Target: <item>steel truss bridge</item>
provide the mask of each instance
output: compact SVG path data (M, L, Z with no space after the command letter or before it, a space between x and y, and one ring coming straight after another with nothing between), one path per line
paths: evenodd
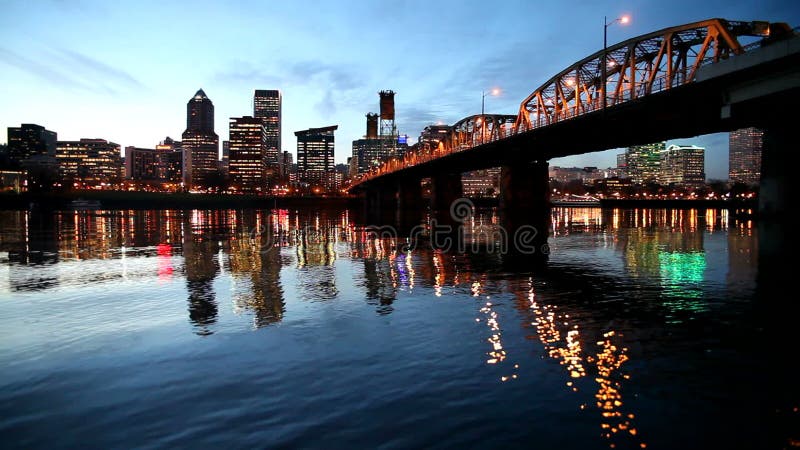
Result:
M579 61L552 77L522 101L517 115L487 114L468 116L455 124L442 140L419 143L401 158L396 157L354 180L349 188L351 192L371 189L377 181L409 175L428 176L444 170L471 170L499 165L514 159L540 160L684 136L691 136L746 126L749 119L736 120L742 108L731 104L731 97L739 97L744 104L760 95L747 94L747 86L767 73L774 75L780 88L766 87L768 95L790 91L796 96L799 89L797 71L786 74L786 66L797 68L800 50L796 31L783 23L751 22L712 19L664 29L630 39L597 52ZM784 42L779 63L765 49ZM755 41L746 46L739 41L746 37L755 37ZM587 132L596 133L591 142L583 135ZM746 57L751 54L760 54L755 59ZM631 132L619 133L620 127Z

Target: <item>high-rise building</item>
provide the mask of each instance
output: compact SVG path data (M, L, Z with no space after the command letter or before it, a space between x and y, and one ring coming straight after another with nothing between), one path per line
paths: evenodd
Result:
M201 88L187 103L187 127L182 136L182 142L184 150L184 168L183 172L184 182L187 188L194 188L206 186L216 174L218 169L218 162L219 140L217 135L214 131L214 107L212 102Z
M761 173L761 158L763 142L763 131L755 128L747 128L730 132L729 137L729 178L731 182L754 185L760 183Z
M244 192L263 192L268 188L266 179L267 173L265 161L265 137L263 119L249 116L230 119L230 135L228 159L228 170L232 186Z
M160 181L160 163L159 152L155 149L140 148L129 146L125 148L125 178L140 181Z
M254 117L261 119L264 125L265 143L265 161L268 166L276 167L280 165L281 139L281 119L282 99L280 91L276 90L255 90L254 99Z
M661 173L659 179L660 184L687 187L698 187L705 184L704 159L704 148L692 145L688 146L671 145L666 149L661 151Z
M627 164L627 153L622 153L617 155L617 162L616 166L617 172L617 176L622 177L628 177Z
M665 142L660 142L651 144L632 146L627 149L626 156L627 171L628 175L635 184L658 183L661 170L661 163L660 152L665 149Z
M338 129L338 125L319 128L313 128L295 132L297 139L298 171L298 179L310 185L327 189L335 189L334 154L334 131Z
M159 179L167 183L178 184L183 181L183 147L181 141L175 141L169 137L167 137L156 146L159 158Z
M223 173L228 174L229 172L229 159L230 141L225 139L222 143L222 155L220 163L220 167Z
M56 150L57 133L46 129L40 125L32 124L21 124L21 127L8 127L7 132L7 143L8 141L7 156L13 166L20 167L23 161L33 156L42 155L55 156Z
M89 183L111 183L119 181L122 176L122 159L120 153L120 145L103 139L81 139L77 141L56 141L56 158L58 162L59 175L62 180Z
M284 151L281 153L280 164L280 175L283 180L288 180L290 174L292 170L292 166L294 162L293 159L293 154L288 151Z

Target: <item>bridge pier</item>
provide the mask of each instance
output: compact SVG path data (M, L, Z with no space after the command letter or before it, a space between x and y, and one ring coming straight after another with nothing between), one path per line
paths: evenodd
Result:
M443 214L449 214L451 205L458 199L463 197L463 193L460 173L447 173L431 176L431 208L433 212Z
M421 223L423 203L421 180L416 178L412 178L407 180L403 180L398 183L397 192L397 218L398 230L401 234L405 234L413 228Z
M550 217L548 161L519 161L501 167L500 184L500 208L501 224L505 229L509 239L510 262L517 263L520 257L541 261L546 261L549 250L546 245L549 232Z
M364 199L365 217L368 225L380 225L393 224L397 204L396 193L396 187L383 183L375 187L366 191Z
M790 261L797 246L797 233L790 229L790 211L792 207L789 190L794 188L790 173L794 168L788 159L796 147L796 133L786 121L776 121L765 126L763 138L758 217L757 221L759 252L759 284L770 289L785 282L783 278L786 261ZM790 302L795 312L800 308L800 303Z

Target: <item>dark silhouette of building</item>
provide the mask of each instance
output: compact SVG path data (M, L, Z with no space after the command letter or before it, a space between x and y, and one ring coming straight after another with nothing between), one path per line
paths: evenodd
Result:
M228 170L232 185L242 191L249 192L262 192L267 188L265 156L265 140L264 125L261 118L245 116L243 117L230 119L230 135L228 159Z
M182 142L184 150L184 160L183 177L186 187L193 188L208 186L209 182L216 177L218 170L218 158L219 140L217 135L214 131L214 107L212 102L201 88L187 103L187 127L182 136Z
M297 139L298 171L298 177L301 182L305 182L312 186L328 189L336 189L336 174L334 170L334 131L338 129L338 125L319 128L313 128L295 132Z
M40 155L44 155L55 156L56 150L57 133L46 129L40 125L32 124L21 124L21 127L8 127L7 132L8 145L7 150L7 154L11 164L16 168L21 167L23 161L33 156Z

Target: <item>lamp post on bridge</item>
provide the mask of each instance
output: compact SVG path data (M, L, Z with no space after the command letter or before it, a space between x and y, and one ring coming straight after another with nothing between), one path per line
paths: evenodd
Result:
M489 92L483 91L482 92L481 115L480 119L481 123L481 143L483 143L485 136L485 123L486 121L484 115L485 98L487 94L494 96L500 95L500 88L492 88Z
M621 24L627 24L630 20L629 16L624 15L609 22L607 20L607 16L604 16L604 34L603 49L601 65L601 80L602 102L602 109L605 110L607 102L606 88L607 76L607 28L617 22Z

